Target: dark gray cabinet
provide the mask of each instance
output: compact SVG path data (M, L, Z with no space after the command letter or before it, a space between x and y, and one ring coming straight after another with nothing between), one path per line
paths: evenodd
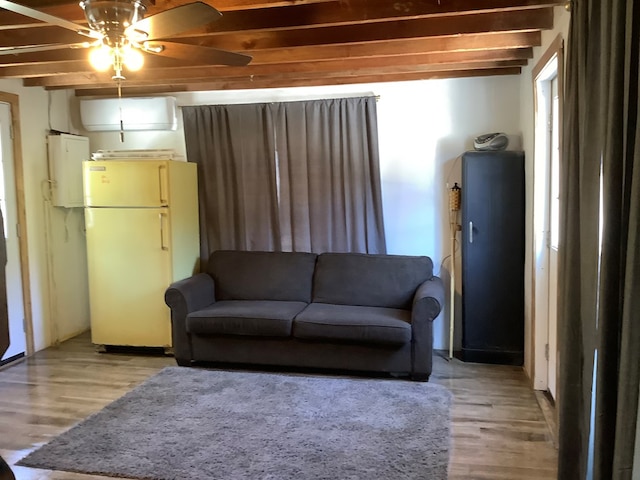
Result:
M524 234L525 202L524 153L511 151L495 152L470 151L463 154L462 163L462 361L522 365L524 357Z

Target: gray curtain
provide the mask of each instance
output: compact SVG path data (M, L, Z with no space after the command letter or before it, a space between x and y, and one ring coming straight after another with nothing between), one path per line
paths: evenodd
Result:
M378 147L375 97L367 97L289 103L184 107L183 112L187 157L199 164L199 184L202 260L206 261L210 252L217 249L323 252L342 252L385 253Z
M198 177L202 260L206 261L210 252L219 249L264 250L280 250L275 149L271 116L267 104L249 104L245 105L227 105L183 107L183 117L187 157L198 164Z
M637 414L640 365L640 156L639 76L638 67L640 60L640 7L631 0L575 0L573 6L568 45L567 73L561 197L561 220L560 319L559 458L558 478L563 480L584 479L592 472L594 479L631 479L635 439L635 419ZM591 425L592 389L595 397L593 430ZM589 456L590 433L593 439L593 457ZM602 226L600 220L600 194L603 207Z
M288 250L316 252L347 252L386 253L383 225L377 130L376 101L374 97L361 97L273 104L276 131L281 199L280 222L284 248Z

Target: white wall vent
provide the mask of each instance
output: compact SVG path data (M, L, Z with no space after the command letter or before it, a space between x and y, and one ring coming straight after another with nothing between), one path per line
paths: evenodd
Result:
M120 120L122 119L124 131L161 130L177 130L176 101L175 97L133 97L135 98L111 99L81 99L80 106L82 124L87 131L120 131Z

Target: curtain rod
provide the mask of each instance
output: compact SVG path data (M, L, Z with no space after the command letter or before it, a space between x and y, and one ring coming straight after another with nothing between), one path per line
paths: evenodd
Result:
M376 95L370 94L371 95L361 94L357 94L357 95L341 97L318 98L304 99L291 99L265 100L245 102L217 103L213 103L213 105L232 104L243 104L266 103L283 103L290 102L321 100L335 99L346 98L369 97L374 97L377 103L381 98L380 94ZM190 104L177 104L177 108L181 108L185 106L191 106L204 105L202 104L198 104L194 105Z

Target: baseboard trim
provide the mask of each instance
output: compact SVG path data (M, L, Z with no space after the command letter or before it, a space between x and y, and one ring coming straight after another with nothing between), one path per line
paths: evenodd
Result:
M77 336L90 331L90 326L86 326L88 327L83 327L82 329L66 335L56 340L51 346L60 344L61 343Z
M547 391L542 391L536 390L534 393L550 432L553 445L557 450L558 446L558 432L557 415L555 402L551 396Z
M515 366L522 366L524 362L524 351L509 351L470 349L463 347L460 353L460 359L465 362L514 365Z

